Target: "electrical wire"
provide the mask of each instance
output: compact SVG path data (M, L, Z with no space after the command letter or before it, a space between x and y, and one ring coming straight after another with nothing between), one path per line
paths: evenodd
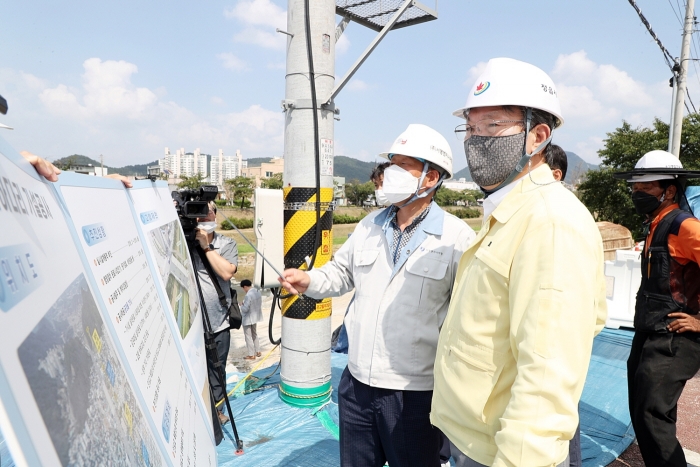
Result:
M674 58L661 42L649 23L634 0L627 0L630 4L636 11L641 21L647 29L650 34L654 40L660 48L664 56L664 58L667 64L672 71L675 64L675 60Z
M683 26L683 23L680 17L672 3L671 0L668 0L668 2L672 9L680 25ZM678 6L678 0L676 0L676 4L677 4L680 12L681 11L680 6L679 4Z
M674 74L675 75L680 66L676 60L661 42L648 21L643 14L641 10L636 4L635 0L627 0L636 11L640 19L654 40L660 48L664 56L667 65ZM695 108L686 85L686 90L685 94L694 109ZM668 0L678 20L681 21L672 3ZM692 113L689 106L684 100L685 105L688 113ZM693 59L690 60L695 63Z
M280 296L280 288L272 288L272 301L269 319L268 335L270 342L274 345L279 345L281 342L281 337L276 340L273 337L272 332L274 311L276 306L280 306L279 307L281 311Z
M671 7L681 27L684 27L683 20L681 20L681 15L683 15L683 10L678 0L676 0L676 5L679 11L676 11L676 7L671 3L671 0L668 0L669 4ZM695 73L695 77L700 85L700 70L698 66L697 59L692 56L689 61L692 62ZM695 53L695 57L700 56L698 45L695 38L695 31L691 31L691 42ZM686 95L694 112L697 113L697 110L691 98L686 83ZM688 109L689 114L691 109ZM687 103L686 106L687 109Z
M320 145L318 115L318 107L316 91L314 66L311 33L309 0L305 0L305 31L307 50L307 55L312 106L313 119L314 139L316 196L315 208L316 214L315 236L314 249L310 260L307 265L308 271L314 267L318 250L321 245L321 231L320 220L321 202L320 173Z
M227 393L227 398L234 394L237 389L258 369L273 352L279 345L275 345L265 356L261 361L257 363L255 367L254 367L236 384L232 390ZM218 407L225 401L223 399L217 403L216 402L216 407ZM273 372L264 379L266 379L272 376L275 373Z

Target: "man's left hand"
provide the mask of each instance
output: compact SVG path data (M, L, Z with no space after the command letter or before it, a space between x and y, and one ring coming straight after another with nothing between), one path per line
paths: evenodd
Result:
M700 319L695 315L691 315L680 312L675 312L668 315L671 318L679 318L668 324L668 330L671 332L683 333L684 332L700 332Z
M197 229L195 238L199 244L199 246L204 250L208 249L209 242L207 233L203 230L201 229Z

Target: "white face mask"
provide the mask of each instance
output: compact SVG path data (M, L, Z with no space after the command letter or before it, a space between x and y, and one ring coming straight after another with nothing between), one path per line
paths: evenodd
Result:
M378 206L387 206L391 204L387 198L382 188L375 190L375 198Z
M200 222L197 226L197 228L206 231L207 234L213 233L215 230L217 223L213 221L211 222Z
M419 177L414 177L411 173L396 165L390 165L384 172L383 191L385 196L389 203L396 204L406 200L416 193L419 188Z

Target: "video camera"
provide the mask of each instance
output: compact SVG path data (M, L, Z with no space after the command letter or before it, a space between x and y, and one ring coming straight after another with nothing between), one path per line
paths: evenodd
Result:
M187 243L190 245L194 244L196 233L195 231L198 224L197 218L202 218L207 217L209 210L208 203L216 198L218 191L217 185L204 185L197 189L183 189L171 192L171 196L175 203L175 207L179 217Z

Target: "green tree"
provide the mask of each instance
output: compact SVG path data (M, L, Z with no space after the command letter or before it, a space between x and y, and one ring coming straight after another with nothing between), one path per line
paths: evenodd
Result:
M77 160L79 155L76 154L60 159L53 161L54 165L61 170L69 170L71 166L77 165Z
M452 206L456 205L460 201L468 201L465 193L458 191L449 189L442 186L438 190L434 197L434 201L440 206Z
M231 196L231 200L235 202L236 199L240 199L240 207L243 208L246 200L252 196L255 185L254 179L241 176L239 176L232 179L228 179L224 181L227 191Z
M618 180L613 177L614 172L631 170L639 159L647 152L658 149L667 150L668 145L669 125L656 118L651 128L640 127L634 128L627 122L608 135L604 142L604 148L598 151L602 161L599 171L588 171L584 181L578 188L581 200L592 213L596 221L608 221L628 227L636 239L641 239L643 217L636 214L631 199L630 184L623 180ZM684 119L680 153L680 160L685 168L697 170L700 166L700 114L691 114Z
M345 188L345 194L348 201L356 205L361 206L368 197L373 194L375 189L373 182L369 181L361 184L356 178L350 182L346 183Z
M202 174L198 173L192 176L182 176L181 178L182 180L177 186L182 189L191 189L195 190L201 187L204 183Z
M282 173L276 173L272 177L266 178L261 180L261 187L269 189L283 189L283 184Z

